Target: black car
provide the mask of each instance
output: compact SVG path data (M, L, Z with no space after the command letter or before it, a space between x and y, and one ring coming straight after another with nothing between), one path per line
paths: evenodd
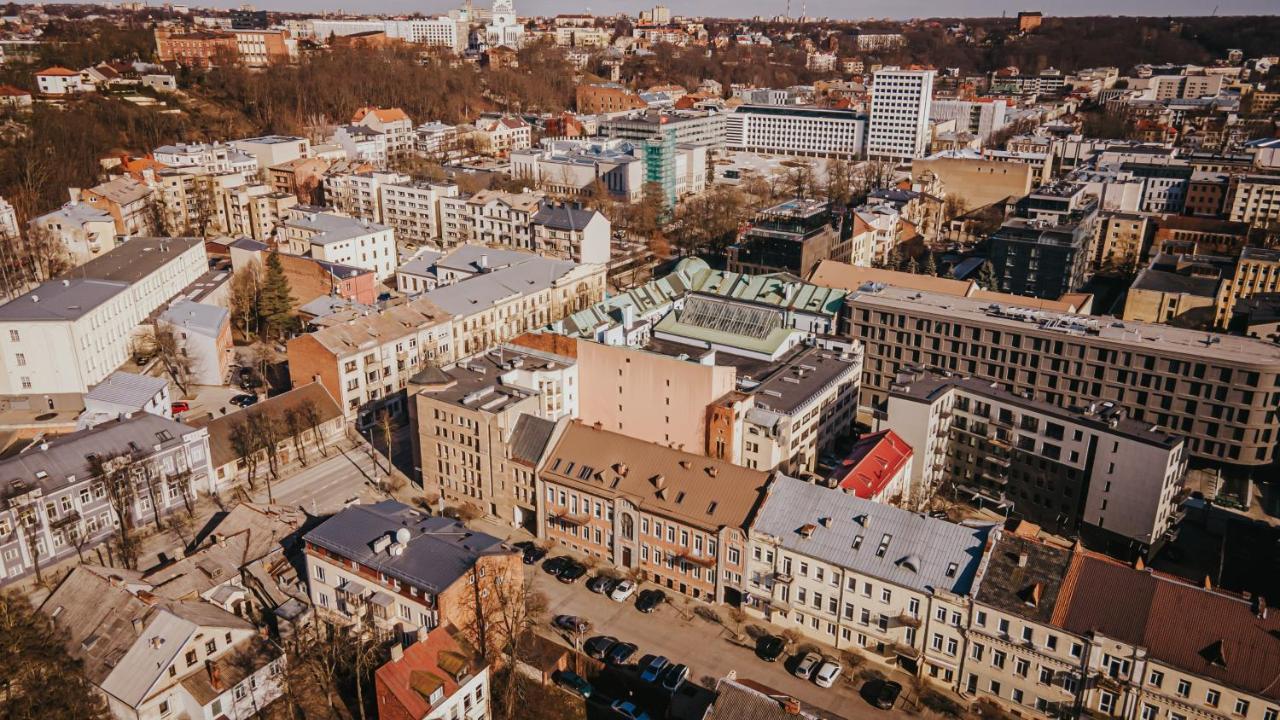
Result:
M229 400L230 404L243 408L246 408L255 404L259 401L257 395L247 394L239 394L234 396Z
M557 615L552 622L554 626L567 632L581 634L587 632L590 628L590 622L578 616L570 615Z
M569 559L557 574L557 579L565 583L575 583L587 574L587 568L581 564Z
M553 575L558 575L565 566L572 561L567 556L555 556L545 561L542 565L542 569L547 573Z
M521 550L523 564L528 565L532 565L536 563L547 555L547 550L538 546L530 541L525 541L516 544L513 546Z
M614 583L614 579L601 575L597 575L587 582L587 589L595 593L608 594L612 589Z
M583 647L584 650L589 657L602 660L605 659L611 649L618 643L617 639L611 636L598 636L588 639Z
M897 682L889 680L883 680L879 685L874 696L874 703L876 707L885 710L892 710L902 690L902 685Z
M666 601L666 595L662 590L650 589L639 593L636 603L636 608L643 613L652 613L660 605Z
M635 644L626 642L618 642L609 650L604 659L608 663L614 665L623 665L637 652L638 648Z
M786 646L786 640L780 637L771 635L764 635L757 642L756 651L758 656L765 661L772 662L776 661L782 654Z
M584 698L590 698L593 688L587 680L576 673L568 670L560 670L553 673L553 681L559 685L579 695Z

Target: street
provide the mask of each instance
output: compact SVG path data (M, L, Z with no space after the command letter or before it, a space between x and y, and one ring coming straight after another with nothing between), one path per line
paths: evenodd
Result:
M668 602L649 615L641 613L634 607L634 598L622 604L585 589L585 581L572 584L559 582L536 566L531 566L534 586L548 597L548 618L563 614L581 616L591 622L591 629L582 639L605 634L638 645L639 649L630 662L635 662L645 655L662 655L674 663L683 663L690 667L689 680L707 688L713 688L717 680L734 670L740 680L751 680L797 698L814 709L834 718L900 720L909 716L899 709L887 712L873 707L859 695L856 684L850 684L843 675L831 689L824 689L790 674L790 662L767 663L756 656L753 648L734 643L728 630L691 612L688 620L683 615L684 609ZM548 625L546 634L573 645ZM727 615L727 607L716 607L722 618ZM845 675L856 675L858 671L845 668ZM678 604L679 599L669 593L669 599Z
M385 460L379 455L377 471L365 445L349 450L344 442L335 444L329 448L329 458L323 459L311 452L312 464L286 479L273 484L272 495L276 504L297 507L313 515L331 514L350 502L373 502L386 497L371 484L385 474ZM267 502L267 490L260 473L257 490L250 494L255 502Z

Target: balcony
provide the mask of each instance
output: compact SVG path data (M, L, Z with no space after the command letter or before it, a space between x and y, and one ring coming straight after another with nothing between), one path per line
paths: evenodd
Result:
M590 521L590 515L584 514L575 514L563 509L559 509L552 513L552 517L557 520L564 523L581 527L587 525Z
M1003 486L1008 485L1008 478L1001 475L997 475L987 471L983 471L978 475L983 479L993 484Z
M895 626L902 627L919 628L921 624L921 620L917 617L906 612L902 612L891 620Z
M677 559L687 563L706 568L715 566L716 562L715 558L702 555L696 554L691 551L686 549L677 554Z

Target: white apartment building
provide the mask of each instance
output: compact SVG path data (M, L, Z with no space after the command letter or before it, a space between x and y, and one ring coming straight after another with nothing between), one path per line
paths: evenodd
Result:
M932 100L929 117L936 122L955 120L957 131L967 132L984 141L993 133L1005 126L1008 121L1008 103L1002 99L997 98L978 101L952 100Z
M81 92L91 91L94 87L84 82L80 73L76 71L60 67L52 67L35 74L38 90L43 95L63 95Z
M949 685L959 675L975 579L993 526L969 527L913 513L845 492L778 474L769 485L748 533L749 551L742 588L742 607L748 613L838 649L856 648L877 661L927 675Z
M447 48L455 52L460 52L465 49L467 41L467 27L465 23L446 15L432 18L384 21L384 30L389 37L396 37L409 42L430 46Z
M441 198L458 198L458 187L453 184L415 183L406 181L382 186L380 190L383 223L392 228L397 239L413 243L426 244L435 244L442 235L439 219Z
M376 223L384 223L381 188L387 184L406 184L411 181L408 176L393 172L367 171L359 173L338 173L326 174L323 180L325 202L339 212Z
M441 213L445 220L442 229L442 245L447 248L469 242L510 247L532 247L532 220L542 205L542 194L530 192L516 194L497 190L483 190L468 197L456 196L440 198Z
M493 156L504 157L512 151L530 147L532 136L531 126L518 116L511 115L481 117L475 124L476 136L482 151Z
M849 110L793 106L755 105L742 105L725 117L725 148L756 153L810 157L851 159L862 156L867 117Z
M416 138L412 121L404 111L398 108L384 108L367 106L359 109L353 116L352 124L365 126L383 134L386 138L387 154L390 159L402 158L412 154Z
M113 247L116 230L113 218L107 213L81 202L71 202L57 210L35 218L32 222L32 226L48 233L66 249L73 265L80 265ZM11 232L10 238L18 237L16 229L5 229Z
M388 160L387 137L382 133L363 125L345 125L336 129L332 140L339 145L346 155L347 159L370 162L380 167L385 166Z
M390 227L340 214L320 211L310 207L298 208L289 209L283 226L284 238L290 253L373 271L377 280L381 281L393 275L398 261L394 235Z
M218 185L215 192L219 227L223 232L232 237L248 237L260 242L267 242L273 239L289 208L297 204L297 199L294 194L276 191L268 185L260 183L230 187Z
M230 145L237 150L254 158L259 169L264 170L272 166L310 156L310 143L306 138L294 136L271 135L231 141Z
M867 134L867 156L876 159L902 161L925 156L930 139L929 123L935 70L905 70L894 68L887 68L876 72L873 80L870 116Z
M460 140L459 127L436 121L422 124L416 130L415 148L418 153L430 157L447 157L458 152L458 147Z
M171 168L180 169L195 168L210 174L231 172L234 148L220 143L194 143L190 144L163 145L153 149L152 154L155 161ZM256 171L256 164L251 159L252 170Z

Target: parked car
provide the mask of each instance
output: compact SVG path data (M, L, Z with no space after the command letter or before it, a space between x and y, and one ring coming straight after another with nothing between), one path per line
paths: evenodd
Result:
M896 681L886 680L882 680L876 690L873 702L876 707L885 710L891 710L894 706L902 690L902 685Z
M664 656L656 656L651 659L642 672L640 676L641 681L648 683L652 683L656 682L663 671L668 666L669 662Z
M543 572L553 575L558 575L560 571L564 568L567 563L572 562L567 556L555 556L545 561L542 565Z
M640 592L636 604L637 609L644 613L651 613L666 600L665 593L660 590L653 589Z
M188 402L184 401L175 401L171 403L171 413L174 414L186 413L190 410L190 406Z
M843 669L841 663L826 657L818 668L814 676L815 683L821 687L826 688L831 688L840 675ZM901 686L898 684L898 691L894 693L894 700L897 696L897 692L901 692Z
M822 657L816 653L812 652L807 652L800 660L793 670L793 674L797 677L804 679L809 679L815 670L822 662Z
M783 653L786 646L786 640L778 636L770 635L764 635L757 641L756 650L757 655L762 659L768 662L775 662Z
M613 665L623 665L637 652L638 648L635 644L626 642L617 642L608 652L604 660Z
M559 685L579 695L584 698L589 698L592 693L592 686L587 680L576 673L568 670L560 670L553 674L553 681Z
M687 679L689 674L689 670L687 666L683 664L670 665L663 674L662 679L662 687L669 692L673 693L677 692Z
M523 564L532 565L536 563L547 555L547 550L530 541L523 541L513 546L521 551L522 559Z
M229 402L234 405L242 408L246 408L255 404L258 402L258 396L251 394L239 394L232 397Z
M630 580L624 579L614 585L609 595L610 599L616 602L624 602L629 599L636 589L636 584Z
M619 641L614 637L605 635L591 638L584 643L584 650L588 656L597 659L604 660L614 645Z
M642 711L632 702L628 701L616 700L611 706L612 710L620 716L629 720L650 720L650 716L646 713Z
M557 574L557 578L562 582L569 583L575 583L587 574L587 569L584 565L569 559Z
M577 616L569 615L559 615L554 618L553 623L556 627L570 632L581 633L585 633L590 627L590 623L586 620Z
M586 588L592 592L603 594L608 594L613 588L614 584L614 580L607 576L601 575L597 575L587 582Z

